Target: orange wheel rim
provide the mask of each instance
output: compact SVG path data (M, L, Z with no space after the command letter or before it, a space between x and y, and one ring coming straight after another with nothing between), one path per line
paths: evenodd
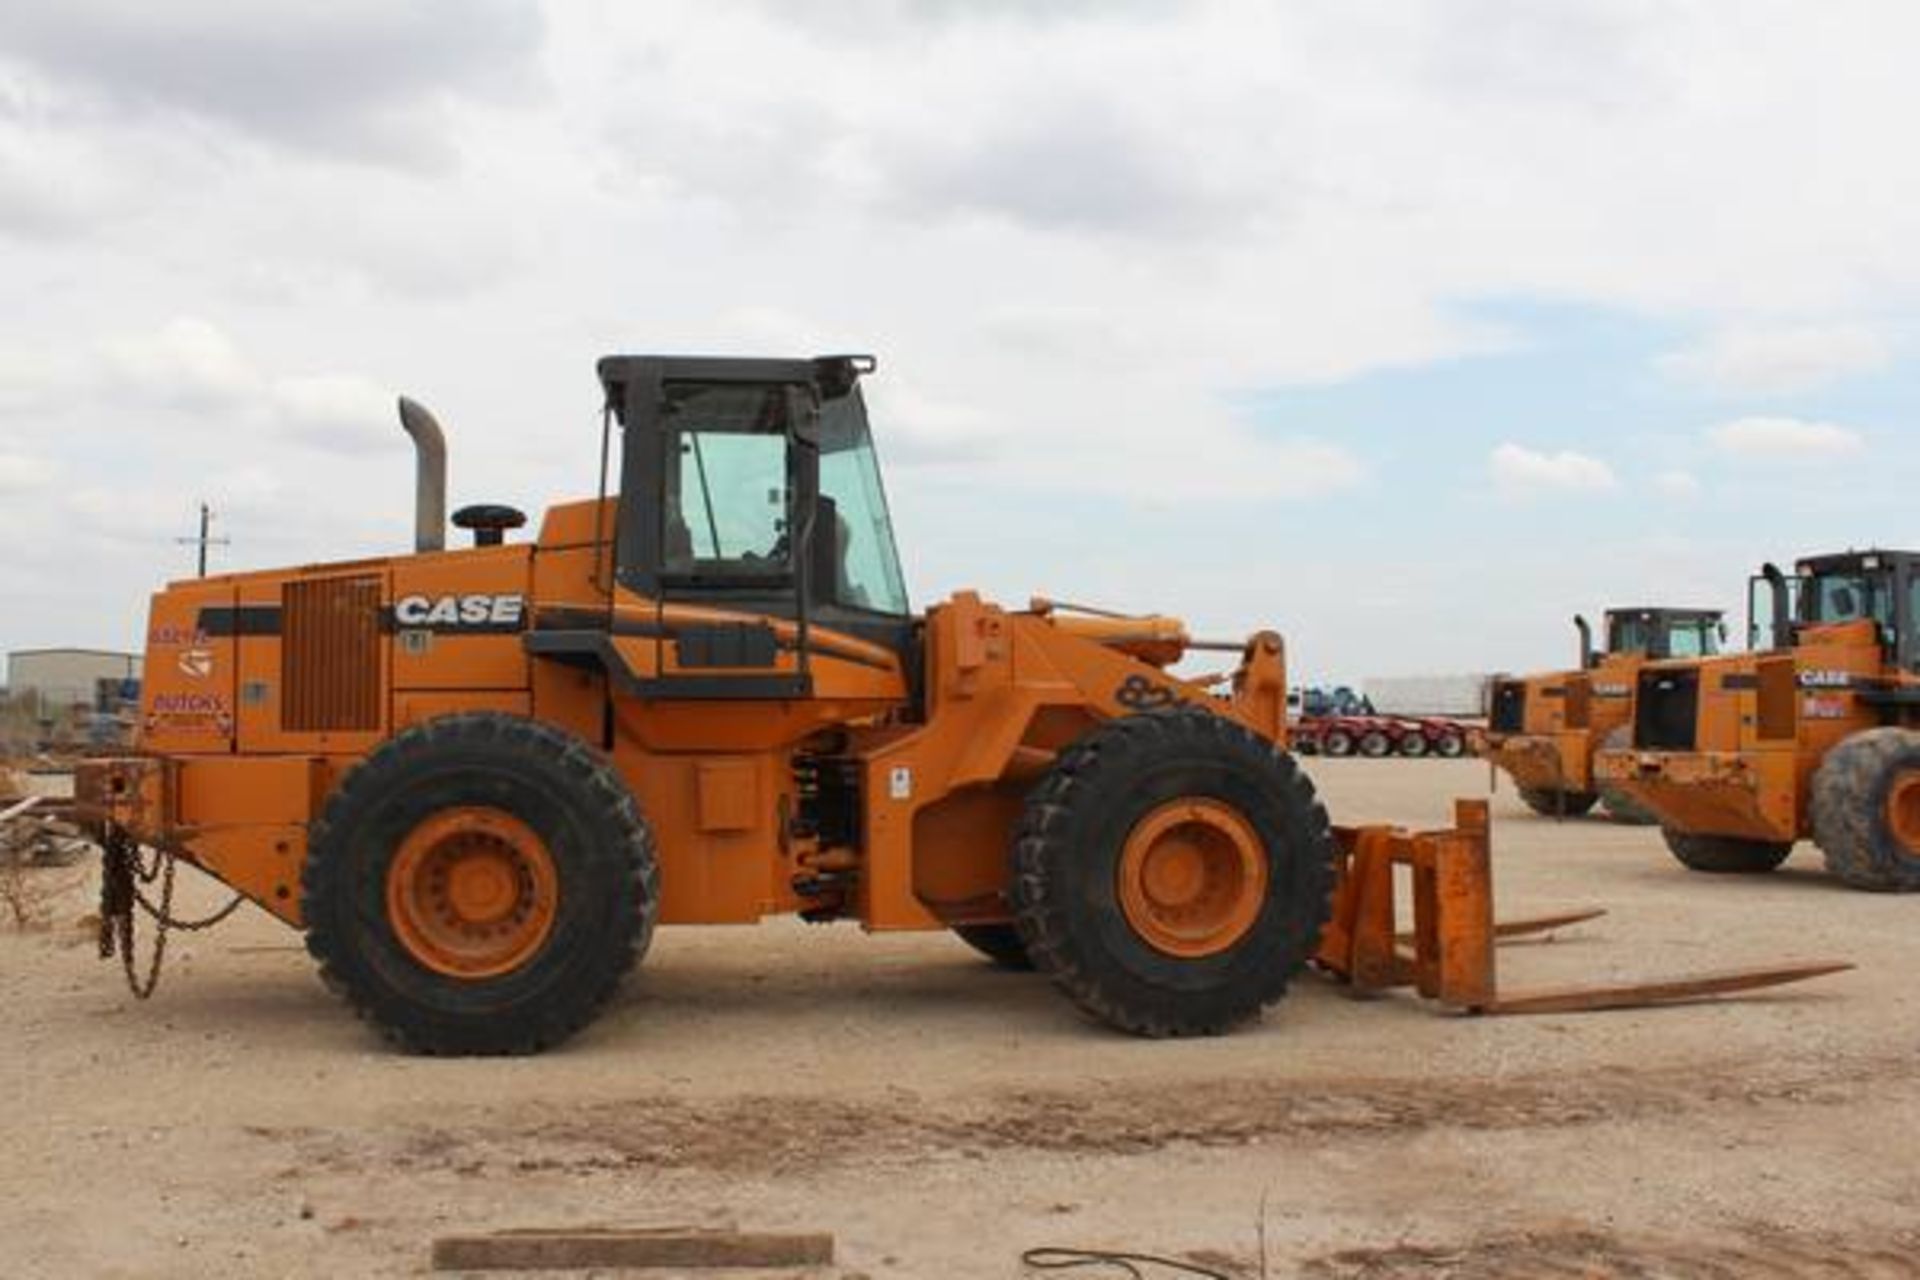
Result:
M1144 816L1127 836L1118 871L1118 895L1123 914L1136 933L1154 949L1180 958L1201 958L1224 952L1241 939L1256 922L1266 898L1268 874L1264 845L1248 822L1227 804L1207 798L1186 798L1163 804Z
M463 807L441 811L422 821L402 842L388 872L386 892L389 920L400 943L415 960L436 972L463 979L487 979L516 969L537 952L552 932L558 904L557 872L546 844L524 821L492 807Z
M1895 777L1887 799L1887 818L1892 833L1902 846L1909 850L1920 850L1920 770L1901 772Z

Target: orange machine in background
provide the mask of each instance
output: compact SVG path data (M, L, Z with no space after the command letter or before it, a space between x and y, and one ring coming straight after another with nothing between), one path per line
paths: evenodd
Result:
M1652 663L1640 670L1632 744L1602 754L1596 772L1603 785L1618 787L1657 816L1673 855L1691 869L1713 872L1765 872L1779 866L1799 839L1812 836L1835 877L1856 888L1885 891L1920 890L1920 553L1872 550L1816 556L1802 560L1791 577L1769 564L1752 582L1752 652L1726 657Z
M1488 727L1476 744L1478 752L1513 779L1525 804L1538 813L1554 816L1582 816L1599 801L1615 821L1639 824L1651 823L1654 817L1617 789L1598 785L1591 766L1598 751L1627 743L1630 739L1637 671L1649 660L1716 654L1725 631L1718 610L1660 608L1609 609L1604 616L1604 647L1596 652L1587 620L1575 617L1580 637L1580 668L1493 681L1489 691Z

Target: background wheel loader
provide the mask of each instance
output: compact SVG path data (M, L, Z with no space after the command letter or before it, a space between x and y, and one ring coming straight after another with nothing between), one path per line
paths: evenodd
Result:
M599 362L605 405L602 496L549 509L532 543L507 542L522 514L493 504L454 513L476 545L444 548L445 442L430 414L401 402L420 459L415 555L176 582L152 599L137 753L85 763L75 806L103 842L102 956L118 953L140 995L157 976L175 862L197 866L304 933L324 979L364 1018L403 1048L449 1054L529 1052L560 1042L594 1018L662 923L747 923L778 912L884 930L949 929L999 963L1037 968L1086 1013L1150 1037L1225 1031L1277 1000L1309 958L1363 990L1408 983L1454 1007L1490 1011L1603 1007L1770 985L1844 967L1824 964L1504 999L1494 985L1494 939L1592 915L1495 927L1485 805L1463 805L1452 830L1336 830L1285 746L1287 682L1279 635L1202 644L1171 617L1118 615L1046 602L1008 611L963 590L919 615L909 609L859 384L871 358L726 359L619 356ZM1185 680L1168 669L1196 647L1231 650L1238 665L1218 677ZM136 905L161 923L144 988L134 974L131 934ZM1396 870L1412 883L1410 935L1395 910ZM606 487L614 426L622 431L615 497Z
M1576 615L1580 660L1579 669L1495 680L1489 687L1488 727L1477 744L1479 753L1514 780L1524 804L1547 816L1580 816L1599 802L1616 822L1651 824L1653 816L1618 789L1596 783L1592 760L1604 748L1626 745L1630 737L1637 672L1649 660L1718 654L1725 629L1720 610L1622 607L1604 614L1604 649L1594 650L1589 622Z
M1751 653L1699 660L1652 663L1640 670L1631 748L1603 752L1596 774L1654 812L1673 855L1691 869L1709 872L1765 872L1779 866L1800 838L1813 838L1833 875L1855 888L1885 891L1920 890L1920 554L1874 550L1816 556L1800 561L1791 577L1769 564L1750 586Z

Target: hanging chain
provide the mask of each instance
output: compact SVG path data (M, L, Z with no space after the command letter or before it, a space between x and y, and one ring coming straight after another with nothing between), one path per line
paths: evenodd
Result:
M150 998L157 986L170 930L195 931L211 928L231 915L246 899L240 893L215 913L197 920L183 920L172 915L177 856L171 849L154 849L150 862L142 859L139 845L118 827L110 828L104 840L99 919L99 955L104 959L119 955L130 991L141 1001ZM144 978L136 971L134 909L136 905L156 923L153 947ZM157 881L160 889L157 905L141 892L141 884L152 885Z

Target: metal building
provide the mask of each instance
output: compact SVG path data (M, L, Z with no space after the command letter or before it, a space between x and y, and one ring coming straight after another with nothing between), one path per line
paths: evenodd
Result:
M10 696L33 698L38 719L51 720L78 706L103 710L127 682L139 678L141 657L137 654L103 650L60 648L13 651L8 655L6 688Z

